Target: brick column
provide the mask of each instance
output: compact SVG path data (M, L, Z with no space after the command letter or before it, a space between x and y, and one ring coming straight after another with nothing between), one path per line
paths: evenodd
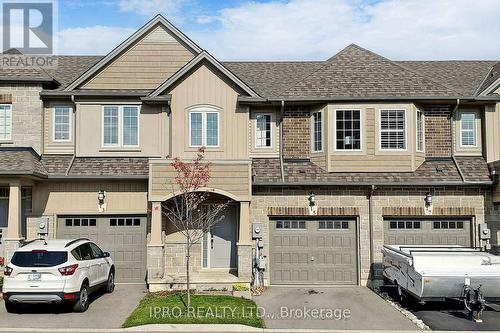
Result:
M10 260L13 254L19 246L20 242L23 238L21 231L21 185L19 181L10 183L9 200L9 207L8 218L7 233L4 239L6 261Z
M250 282L251 277L252 263L252 245L250 231L250 218L249 214L250 204L249 202L240 202L239 232L239 236L237 245L238 255L238 277L246 282Z

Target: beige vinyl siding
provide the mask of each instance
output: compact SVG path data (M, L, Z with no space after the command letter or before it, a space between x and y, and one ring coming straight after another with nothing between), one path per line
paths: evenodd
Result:
M106 213L110 214L119 213L125 214L130 213L147 213L147 181L110 181L58 181L54 180L40 183L33 189L33 215L38 216L56 214L98 214L98 205L97 196L100 189L106 191Z
M50 101L45 103L43 110L44 113L43 118L43 142L44 146L43 153L46 154L74 154L74 147L75 129L74 131L75 120L74 105L67 101L56 101ZM53 140L54 136L53 129L54 131L54 125L53 121L54 113L54 106L65 106L70 107L73 111L71 117L71 141L57 142Z
M208 187L215 189L215 192L222 191L227 192L236 199L240 201L246 201L250 200L251 194L251 165L250 161L213 161L210 168L211 178ZM171 165L172 160L150 160L150 201L163 201L170 197L173 191L176 187L175 182L176 171ZM223 194L223 192L217 192Z
M412 104L385 104L361 103L359 104L331 104L328 106L330 123L329 126L329 138L330 146L329 150L330 158L329 172L411 172L417 169L423 162L425 158L425 153L416 153L416 107ZM380 118L379 111L386 109L402 109L406 110L406 131L407 145L406 150L397 151L393 150L388 151L380 149L379 127ZM339 109L348 109L361 110L362 146L360 151L344 151L336 150L335 138L336 134L335 127L335 112Z
M248 144L248 129L249 117L248 108L237 108L237 102L238 92L230 86L217 74L206 66L202 65L189 75L169 92L172 97L171 103L172 133L173 140L172 145L172 156L184 159L192 159L198 148L189 147L189 112L198 107L212 108L219 111L219 147L207 147L206 156L207 160L249 159Z
M129 101L117 101L112 104L77 104L77 111L76 115L77 127L77 156L133 156L156 157L166 156L168 147L168 119L166 112L162 112L161 106L131 104ZM102 147L102 108L106 105L136 105L140 106L139 122L139 147Z
M256 158L263 157L279 157L279 147L280 143L278 114L276 108L269 107L267 108L252 107L250 112L249 135L249 143L250 157ZM270 148L256 148L256 116L259 114L271 114L271 144L272 144Z
M116 59L83 85L82 89L154 89L166 80L174 73L187 63L194 58L194 53L183 45L162 27L158 26L143 38L138 41Z
M486 155L487 163L495 162L500 160L500 102L495 105L486 106L485 110L485 127L486 149Z
M482 156L482 131L481 110L478 108L469 108L465 107L463 108L459 108L455 116L454 122L455 140L456 142L454 146L455 150L455 154L458 156ZM475 113L476 119L476 147L461 147L461 114L469 112Z

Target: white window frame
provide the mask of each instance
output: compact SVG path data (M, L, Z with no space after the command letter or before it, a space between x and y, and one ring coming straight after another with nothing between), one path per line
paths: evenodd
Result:
M461 111L460 114L460 147L463 148L477 148L478 146L478 126L477 122L478 116L476 112L472 111ZM472 114L474 117L474 127L472 130L466 129L463 128L463 125L462 118L464 114ZM474 145L464 145L462 139L463 130L464 131L473 131L474 137Z
M425 152L425 115L423 110L421 110L417 109L416 114L416 118L415 127L416 131L415 135L416 141L416 151L419 152ZM421 115L422 119L422 146L420 150L419 148L419 139L418 132L419 134L418 122L419 114Z
M313 111L311 114L311 124L310 122L311 129L311 151L314 153L320 153L324 151L325 140L324 139L324 117L323 110L318 110L320 111ZM319 114L321 116L321 120L320 125L321 123L321 150L316 150L315 143L315 117L314 119L315 114Z
M113 105L102 105L101 110L101 146L104 148L136 148L140 146L140 113L141 109L140 105ZM137 145L123 145L123 107L133 107L137 108ZM104 139L104 109L107 107L118 107L118 144L105 144Z
M334 139L333 137L334 143L334 151L342 152L343 153L358 152L362 152L364 149L364 135L363 131L364 117L363 113L361 109L351 108L344 108L340 109L335 109L334 112ZM336 127L337 119L337 111L359 111L360 115L360 149L337 149L337 125Z
M220 143L220 130L221 132L220 123L221 123L220 118L220 113L218 109L203 107L205 108L197 108L189 110L188 119L188 128L189 132L188 133L189 147L192 148L206 147L207 148L219 148L221 144ZM202 141L201 145L192 145L191 126L191 118L193 113L201 113L202 117ZM217 145L213 145L207 146L207 114L217 114Z
M53 142L71 142L72 140L72 126L73 108L70 106L61 105L57 105L53 107L52 118L52 138ZM65 108L69 109L69 128L68 139L56 139L56 109L59 108Z
M12 119L13 115L13 111L12 113L13 108L12 104L0 104L0 106L5 106L9 107L10 119L8 126L10 130L9 133L9 137L7 138L0 139L0 142L8 142L12 140L12 136L13 128L12 129L13 123Z
M403 108L384 108L378 110L378 141L379 141L378 145L379 151L388 152L392 151L395 152L400 152L407 151L408 149L408 114L407 109ZM405 121L404 125L405 127L403 132L404 134L405 149L393 148L382 148L382 137L381 120L381 116L383 111L403 111L404 113Z
M273 117L272 113L268 113L258 112L259 113L255 113L255 127L254 134L255 138L254 143L254 147L257 149L269 149L273 148L273 138L274 134L273 127ZM269 116L270 130L270 145L268 146L259 146L258 143L258 135L257 137L258 129L258 116Z

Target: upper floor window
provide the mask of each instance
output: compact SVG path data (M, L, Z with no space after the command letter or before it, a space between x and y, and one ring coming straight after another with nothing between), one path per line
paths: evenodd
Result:
M255 135L256 139L256 148L270 148L272 145L271 136L272 138L271 125L271 114L256 114L256 131Z
M406 150L406 110L380 110L380 148L383 150Z
M361 150L361 114L360 110L336 110L336 150Z
M424 151L424 116L423 111L417 109L417 151L422 152Z
M139 128L139 106L103 106L103 146L138 146L139 140L138 136Z
M0 104L0 140L11 140L12 134L12 106L9 104Z
M323 119L321 110L316 112L313 112L313 120L312 118L313 126L312 136L313 150L315 152L321 152L323 149Z
M71 122L72 108L65 106L59 106L54 108L53 121L53 141L71 141Z
M219 113L212 109L204 109L196 109L190 112L189 116L190 118L189 123L190 127L189 132L190 133L189 142L190 147L198 147L202 146L211 147L219 147Z
M468 147L473 147L477 146L476 119L476 114L473 112L462 112L461 115L460 126L461 142L461 146Z

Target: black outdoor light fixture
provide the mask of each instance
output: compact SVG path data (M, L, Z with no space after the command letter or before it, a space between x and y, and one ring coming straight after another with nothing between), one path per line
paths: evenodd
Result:
M312 192L311 192L308 199L309 201L310 206L314 206L316 205L315 194Z
M432 205L432 196L430 192L427 192L425 196L425 197L424 201L426 206L428 206Z
M98 195L98 200L99 206L102 206L104 204L104 200L106 196L106 192L103 190L99 190Z

